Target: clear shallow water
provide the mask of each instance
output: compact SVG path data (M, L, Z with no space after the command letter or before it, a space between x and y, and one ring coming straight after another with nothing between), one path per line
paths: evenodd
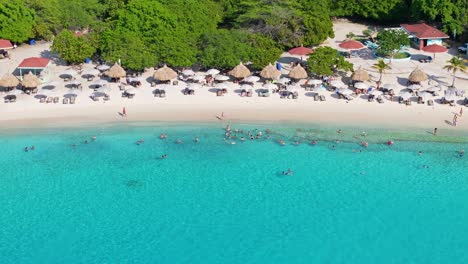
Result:
M398 141L390 148L384 144L371 144L368 149L360 148L353 136L361 132L345 130L341 136L331 130L313 130L273 127L273 139L286 138L289 145L281 146L272 140L249 141L233 145L224 143L222 129L216 127L174 126L163 128L159 126L136 126L73 130L26 131L1 135L0 169L0 263L468 263L468 156L460 158L456 151L468 147L466 143L443 143L408 141ZM320 140L316 146L304 143L298 146L291 144L295 135L323 139L337 138L347 141L337 144ZM365 140L381 143L396 133L369 130ZM280 175L287 167L295 171L293 176ZM168 140L159 140L158 135L163 132L170 134ZM25 153L22 147L36 145L36 150ZM81 143L95 134L98 140L85 144ZM426 132L410 138L427 138ZM134 144L140 138L146 139L142 145ZM191 141L197 135L201 142L197 144ZM174 142L177 138L184 140L180 146ZM457 137L453 142L463 142L465 138ZM167 160L158 159L163 154L168 154Z

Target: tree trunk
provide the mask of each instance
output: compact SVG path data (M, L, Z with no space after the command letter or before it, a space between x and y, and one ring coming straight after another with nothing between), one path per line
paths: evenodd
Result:
M452 87L455 87L455 84L456 76L454 72L453 78Z

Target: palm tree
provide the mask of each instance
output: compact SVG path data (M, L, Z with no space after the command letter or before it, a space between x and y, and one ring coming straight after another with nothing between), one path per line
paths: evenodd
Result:
M466 73L467 71L467 67L465 64L466 62L467 61L459 57L454 57L446 62L449 63L442 68L445 69L450 72L451 71L453 75L453 79L452 86L453 88L455 83L456 77L456 73L459 71L463 73Z
M379 59L378 62L373 65L372 68L376 69L380 74L380 75L379 79L377 83L380 84L382 77L385 72L385 70L390 69L392 68L388 65L390 64L385 63L383 59Z

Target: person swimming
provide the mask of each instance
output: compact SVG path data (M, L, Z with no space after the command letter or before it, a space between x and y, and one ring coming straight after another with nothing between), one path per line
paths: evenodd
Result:
M420 156L422 156L423 152L421 151L419 151L418 154Z
M29 150L28 146L27 148L26 146L24 149L25 152L28 152Z
M31 150L35 150L35 146L33 144L30 148Z
M239 139L243 142L246 140L244 139L246 138L242 137Z
M368 147L368 142L364 141L360 143L362 144L361 145L366 148Z
M464 149L462 149L459 154L460 157L462 157L466 154L465 153Z
M280 145L284 146L285 144L284 140L280 139L279 141Z
M197 137L195 137L194 142L197 143L199 142L199 138Z
M163 154L161 157L161 159L166 159L167 158L167 154Z
M314 145L318 144L317 143L317 141L313 140L312 140L311 144Z
M288 176L292 176L293 174L293 172L289 167L287 171L283 171L282 174Z
M167 134L163 134L165 133L161 134L160 135L160 139L166 139L167 138Z
M94 141L96 141L97 137L96 136L92 136L91 139Z
M177 144L182 144L182 140L181 139L177 139L176 143L177 141Z

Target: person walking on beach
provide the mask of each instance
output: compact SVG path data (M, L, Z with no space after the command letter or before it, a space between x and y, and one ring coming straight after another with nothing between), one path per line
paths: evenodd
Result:
M123 106L122 113L122 117L127 117L126 110L125 106L124 108Z
M438 128L434 128L433 134L436 136L438 132Z
M458 116L456 113L453 118L453 123L452 121L453 125L453 126L457 126L458 122Z
M460 110L459 114L460 118L463 114L463 106Z

